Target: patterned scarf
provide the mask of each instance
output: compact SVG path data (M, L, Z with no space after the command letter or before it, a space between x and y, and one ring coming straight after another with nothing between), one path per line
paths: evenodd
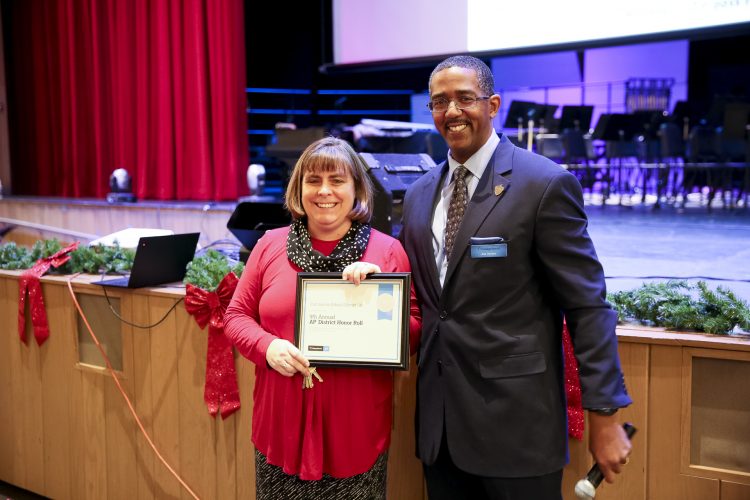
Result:
M359 260L365 251L369 240L371 228L368 224L353 222L350 228L328 257L312 248L311 238L303 219L296 219L291 225L287 240L287 255L289 260L306 272L341 272L348 265Z

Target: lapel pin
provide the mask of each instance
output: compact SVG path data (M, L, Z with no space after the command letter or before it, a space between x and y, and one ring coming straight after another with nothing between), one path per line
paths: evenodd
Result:
M505 187L504 185L496 185L494 188L494 193L496 196L500 196L504 191Z

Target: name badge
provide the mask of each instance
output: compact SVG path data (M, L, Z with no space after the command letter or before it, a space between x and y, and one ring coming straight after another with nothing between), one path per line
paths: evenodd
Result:
M492 237L470 237L471 257L474 258L498 258L507 257L507 244L502 236L496 236Z
M497 244L491 244L471 245L471 258L498 258L507 257L507 243L499 243Z

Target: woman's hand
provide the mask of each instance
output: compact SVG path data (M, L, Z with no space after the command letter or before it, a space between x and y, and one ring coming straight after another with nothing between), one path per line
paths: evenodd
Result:
M345 268L342 274L342 279L351 281L356 285L360 284L361 280L365 279L367 274L380 273L381 271L380 267L374 264L365 262L354 262Z
M292 377L295 373L300 372L305 376L309 376L309 362L302 354L297 347L288 341L283 339L275 339L270 343L266 353L266 360L269 366L284 376L288 377Z

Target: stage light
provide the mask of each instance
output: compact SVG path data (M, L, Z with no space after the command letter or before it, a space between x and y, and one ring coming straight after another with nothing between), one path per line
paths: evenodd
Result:
M265 185L266 171L264 166L260 164L252 164L248 166L247 175L247 180L249 191L251 196L262 196L264 191Z
M106 200L110 203L135 202L136 198L132 191L132 180L130 175L126 169L122 168L117 168L111 173L109 180L109 184L111 192L107 194Z

